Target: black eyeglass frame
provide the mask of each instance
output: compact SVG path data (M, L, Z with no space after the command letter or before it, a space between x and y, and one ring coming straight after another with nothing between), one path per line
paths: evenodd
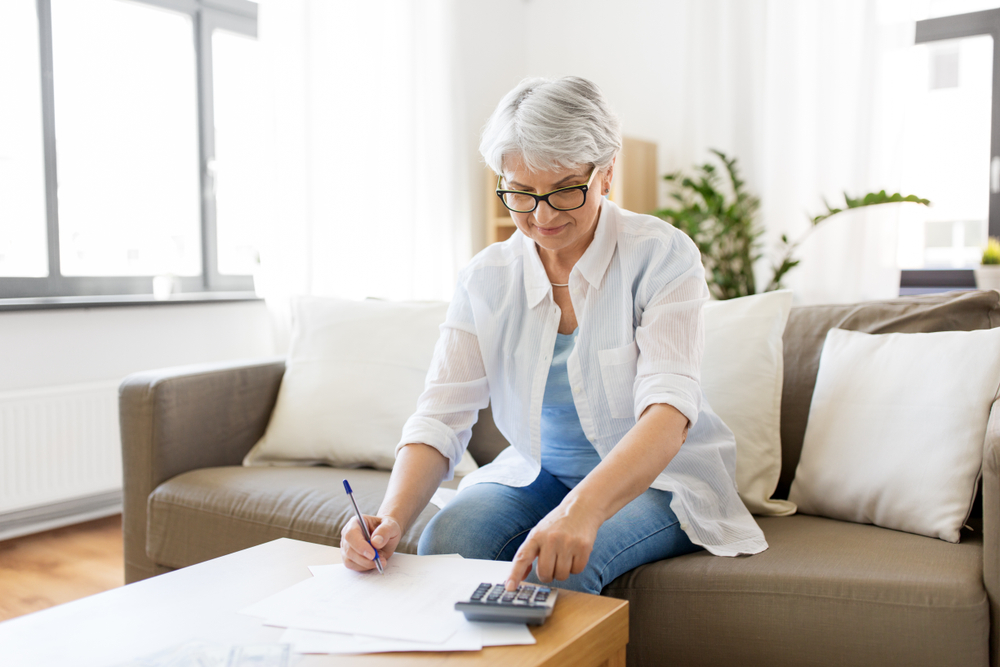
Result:
M500 186L502 179L502 175L498 176L496 191L497 196L499 197L505 208L515 213L530 213L535 211L541 201L545 201L552 209L563 212L575 210L584 206L587 200L587 193L598 170L595 165L588 180L585 184L569 186L557 189L541 195L523 191L501 189ZM571 208L562 208L555 206L549 202L549 197L554 194L574 189L578 189L582 191L584 196L583 201L579 206L575 206ZM535 200L534 205L531 209L524 211L514 209L509 206L504 199L504 195L508 193L530 196Z

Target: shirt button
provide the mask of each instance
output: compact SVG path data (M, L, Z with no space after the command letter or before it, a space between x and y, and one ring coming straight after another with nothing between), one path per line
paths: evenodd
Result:
M686 531L690 528L689 524L685 523L681 523L680 526L682 530Z

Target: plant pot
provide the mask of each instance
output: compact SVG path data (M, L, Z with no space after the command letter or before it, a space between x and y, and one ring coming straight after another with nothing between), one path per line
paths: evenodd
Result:
M974 269L977 288L981 290L995 290L1000 291L1000 265L980 265Z

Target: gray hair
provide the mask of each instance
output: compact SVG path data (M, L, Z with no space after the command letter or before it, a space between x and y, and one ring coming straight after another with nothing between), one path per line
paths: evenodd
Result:
M591 163L600 170L609 166L622 145L620 121L611 109L600 89L590 81L570 75L559 79L531 78L523 80L501 100L484 128L479 149L487 165L498 175L502 173L505 158L518 156L531 171L573 167Z

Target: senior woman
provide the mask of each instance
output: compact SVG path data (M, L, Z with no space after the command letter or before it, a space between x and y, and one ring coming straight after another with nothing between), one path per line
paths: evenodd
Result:
M606 200L621 142L620 125L599 89L586 79L568 77L556 80L526 79L502 99L484 130L480 150L488 165L499 175L497 191L518 229L508 241L485 248L461 273L415 414L406 422L385 498L376 516L366 516L373 545L386 560L442 480L450 478L467 445L479 410L491 402L497 427L511 444L492 462L464 478L457 496L427 524L419 542L419 553L458 553L470 558L512 560L508 590L529 579L596 594L616 577L642 564L703 549L720 556L750 555L768 548L762 533L736 493L734 435L707 405L698 382L704 341L702 307L709 295L698 250L689 238L656 217L631 213ZM361 571L373 569L374 552L353 518L342 531L342 549L346 567Z

